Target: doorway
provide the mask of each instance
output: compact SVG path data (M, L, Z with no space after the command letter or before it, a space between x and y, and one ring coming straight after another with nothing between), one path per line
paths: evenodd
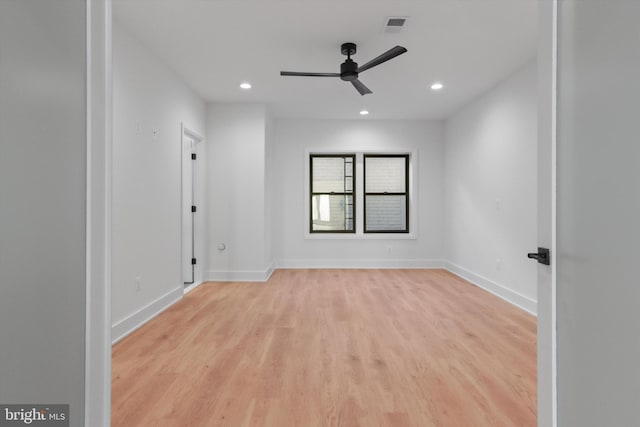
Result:
M198 164L204 146L202 138L192 132L183 125L181 131L181 215L181 276L186 293L198 284L198 275L204 253L199 249L198 236L204 231L199 227L198 220L202 217L201 206L197 203L202 201L198 194L202 187L198 180L198 175L202 169Z
M181 240L182 244L181 251L181 263L182 279L186 293L195 287L198 283L197 279L199 275L198 256L202 256L200 252L197 238L200 226L198 201L200 200L198 191L200 187L199 182L198 154L203 138L199 135L182 124L181 139Z

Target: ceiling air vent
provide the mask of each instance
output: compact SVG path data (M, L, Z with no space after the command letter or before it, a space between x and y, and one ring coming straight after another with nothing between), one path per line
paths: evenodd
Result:
M383 32L388 33L397 33L401 32L406 23L408 17L386 17L384 25Z

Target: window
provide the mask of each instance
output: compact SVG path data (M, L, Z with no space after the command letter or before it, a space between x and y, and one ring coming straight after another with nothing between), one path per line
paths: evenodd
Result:
M355 233L355 154L310 154L310 233Z
M398 155L364 154L364 233L409 233L409 155L405 154Z

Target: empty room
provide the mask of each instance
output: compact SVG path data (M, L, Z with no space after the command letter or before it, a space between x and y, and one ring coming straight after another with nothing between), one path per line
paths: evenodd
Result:
M640 204L635 189L639 180L637 132L640 2L625 0L398 0L394 1L274 0L0 0L0 426L459 426L622 427L638 425L640 345L637 274Z
M114 1L113 32L112 342L112 425L427 426L533 426L537 424L536 307L537 264L526 256L537 244L537 81L538 19L537 2L471 2L243 2Z

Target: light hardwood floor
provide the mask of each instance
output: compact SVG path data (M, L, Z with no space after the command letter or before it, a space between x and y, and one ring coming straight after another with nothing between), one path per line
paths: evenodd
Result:
M536 426L536 318L443 270L277 270L267 283L205 283L158 317L113 347L112 426L271 426L275 427L352 426L438 426L449 427L502 426L517 427Z

